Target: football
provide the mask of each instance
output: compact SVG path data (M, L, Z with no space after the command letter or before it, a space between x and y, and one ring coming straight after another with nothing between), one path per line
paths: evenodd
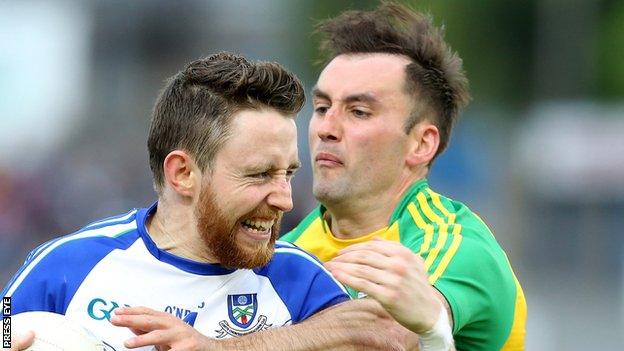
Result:
M99 340L89 331L70 319L63 315L49 312L36 311L17 314L11 317L11 326L14 335L20 335L32 329L35 333L35 339L33 344L25 351L65 351L70 350L101 351L105 350L103 343Z

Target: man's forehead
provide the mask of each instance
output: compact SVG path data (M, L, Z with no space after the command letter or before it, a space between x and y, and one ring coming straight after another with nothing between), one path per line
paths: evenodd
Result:
M252 165L263 165L272 164L287 168L291 163L298 162L297 139L297 133L294 119L283 115L273 110L245 110L238 113L234 118L231 134L227 139L219 152L218 157L222 157L230 163L245 167Z
M359 53L357 54L348 54L338 55L327 64L322 73L337 73L342 72L363 74L363 71L367 73L364 77L376 77L388 75L393 75L403 76L406 66L410 64L412 60L406 56L402 55L385 53Z
M316 97L330 97L334 99L344 99L350 96L359 96L363 98L379 98L386 94L394 94L399 90L403 90L406 76L405 69L410 62L407 57L400 55L374 53L372 54L359 54L339 55L330 62L321 73L312 95Z
M292 160L297 160L298 151L296 133L275 133L256 129L251 133L240 133L229 138L224 145L221 151L229 156L237 158L244 162L247 160L254 163L271 162L277 163L292 162ZM252 125L245 128L251 129ZM244 153L245 157L241 157Z
M337 96L332 96L331 92L326 92L321 89L316 85L312 90L312 95L314 98L318 98L330 100L340 100L346 103L358 102L362 102L370 104L378 104L383 96L383 92L377 91L371 91L363 89L359 89L351 90L347 89L344 93Z

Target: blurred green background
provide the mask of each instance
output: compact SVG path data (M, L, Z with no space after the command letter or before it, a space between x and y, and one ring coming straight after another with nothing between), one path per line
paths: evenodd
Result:
M412 1L411 6L432 14L436 24L445 26L447 40L463 59L474 99L455 129L450 147L437 162L429 178L434 189L468 204L488 222L506 251L525 290L529 308L527 350L578 350L619 349L624 343L624 240L620 229L624 227L624 6L623 0L463 1ZM348 9L373 9L377 1L241 1L0 1L0 279L3 285L20 266L29 250L50 238L75 231L88 222L155 201L145 146L151 107L164 81L191 60L222 50L236 51L254 59L278 61L299 75L310 90L320 70L315 38L311 34L315 22ZM307 148L307 122L312 112L309 104L299 116L300 157L305 165L294 181L295 209L285 217L284 230L289 229L316 204L310 194L311 178Z

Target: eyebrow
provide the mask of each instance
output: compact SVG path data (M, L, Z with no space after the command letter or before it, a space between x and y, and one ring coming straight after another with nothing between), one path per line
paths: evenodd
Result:
M378 104L379 100L371 93L362 93L350 95L343 99L342 99L344 103L363 102L371 104ZM324 92L315 86L312 91L313 98L319 98L331 101L330 95Z
M264 162L266 163L261 163L250 165L247 166L248 171L256 172L270 170L274 170L276 169L275 165L271 162ZM292 170L297 169L301 167L301 162L298 160L294 160L296 161L291 161L290 164L287 169Z
M312 91L312 96L315 98L320 98L328 100L331 100L328 94L319 89L317 86L315 86Z
M356 94L347 96L344 100L345 103L360 102L365 102L371 104L376 104L380 101L374 97L371 93L363 93L359 94Z

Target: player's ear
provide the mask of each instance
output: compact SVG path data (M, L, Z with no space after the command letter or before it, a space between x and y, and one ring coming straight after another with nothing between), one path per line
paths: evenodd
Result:
M164 174L166 184L174 190L177 194L184 196L193 197L196 191L199 189L201 180L201 173L194 159L187 153L181 150L174 150L167 155L163 163Z
M428 120L423 120L415 125L409 133L409 151L406 160L407 165L412 168L429 164L434 157L439 147L440 141L440 137L438 128L433 123Z

